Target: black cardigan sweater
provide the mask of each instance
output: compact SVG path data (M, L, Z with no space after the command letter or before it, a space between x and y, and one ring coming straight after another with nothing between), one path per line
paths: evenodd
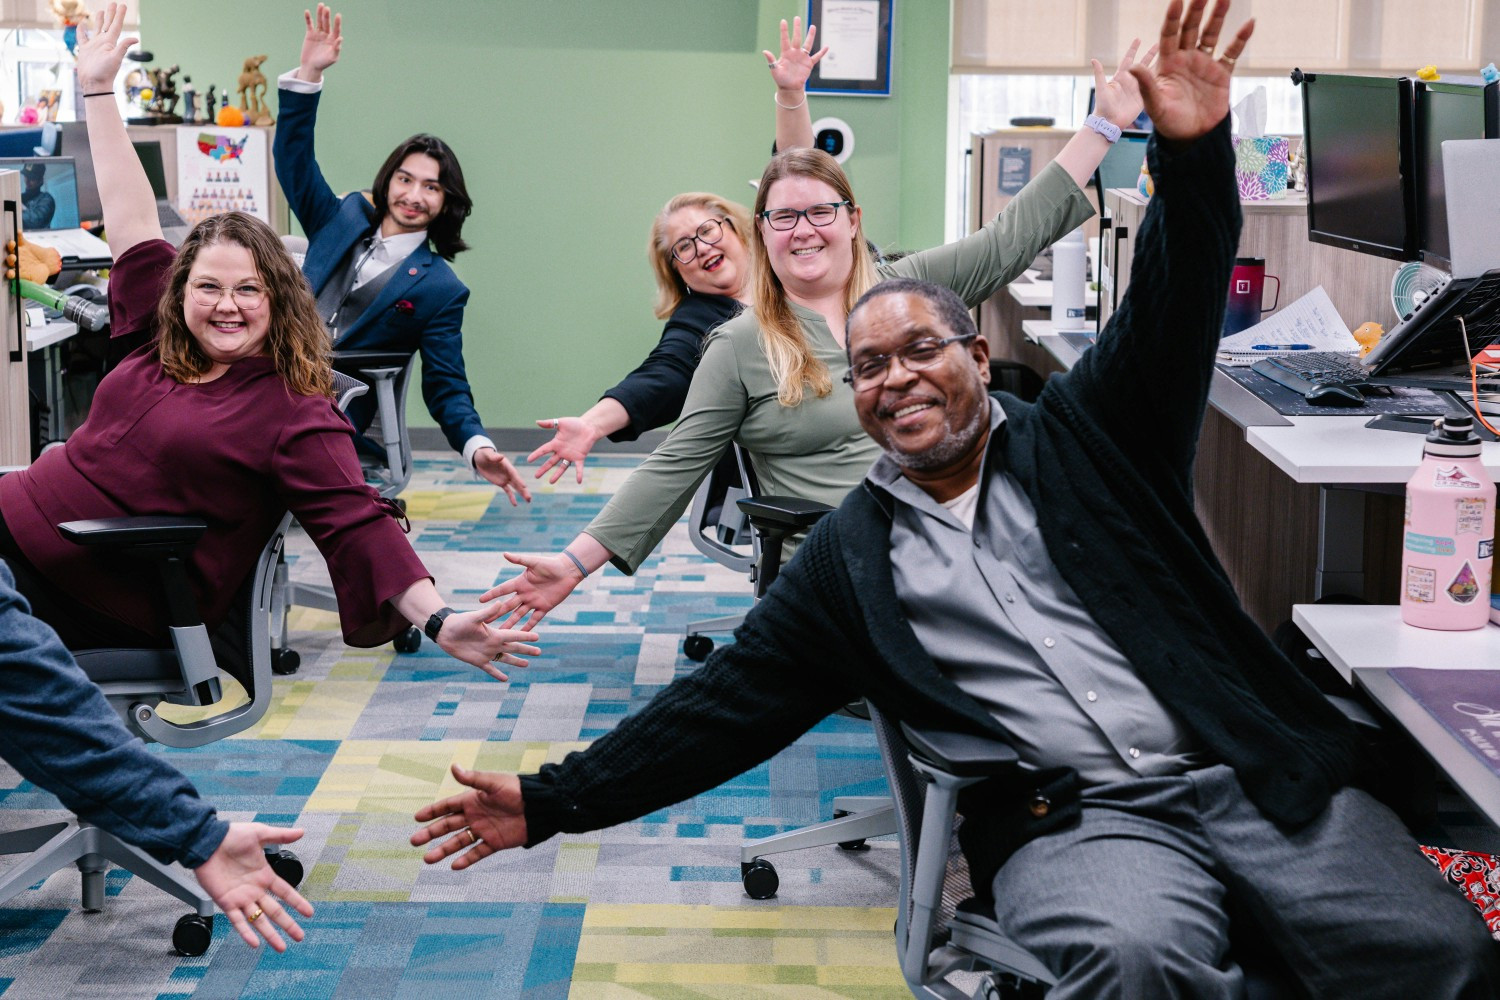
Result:
M1353 729L1245 614L1196 517L1191 494L1192 466L1241 225L1227 118L1212 133L1176 152L1151 144L1149 163L1157 188L1138 236L1130 289L1098 342L1069 373L1051 378L1034 406L997 393L1007 418L988 443L987 478L1009 469L1029 495L1049 554L1068 583L1156 694L1216 757L1233 767L1250 798L1268 818L1293 828L1317 816L1355 769ZM890 563L890 518L879 495L866 485L820 523L728 645L586 750L522 778L529 842L624 822L709 789L775 754L826 715L859 695L891 717L924 727L1005 738L1005 732L983 708L942 675L899 612ZM966 847L980 885L1012 848L1077 812L1057 809L1042 823L1029 821L1007 791L971 792L964 802ZM1035 779L1056 797L1072 786L1067 775L1043 774Z

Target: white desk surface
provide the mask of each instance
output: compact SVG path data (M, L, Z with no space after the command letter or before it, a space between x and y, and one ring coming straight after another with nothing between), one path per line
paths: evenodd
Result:
M28 351L38 351L70 338L78 332L78 326L70 320L54 320L40 327L30 326L26 327L26 342Z
M1294 481L1305 483L1332 483L1363 484L1407 482L1422 459L1422 435L1364 428L1368 416L1291 416L1289 426L1256 426L1245 429L1248 442ZM1482 452L1483 462L1493 477L1500 478L1500 443L1485 443Z
M1037 271L1029 270L1006 286L1011 297L1023 307L1040 308L1050 308L1053 297L1053 281L1036 279Z
M1449 632L1419 628L1402 623L1398 605L1318 605L1294 605L1292 619L1347 681L1355 668L1385 668L1401 666L1438 667L1453 669L1500 669L1500 626L1489 624L1475 631Z

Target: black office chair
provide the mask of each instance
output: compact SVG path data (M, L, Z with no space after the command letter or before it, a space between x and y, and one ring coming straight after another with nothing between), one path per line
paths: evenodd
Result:
M966 861L955 838L958 793L970 785L1014 771L1019 766L1017 753L1007 744L961 734L920 731L893 721L871 706L870 712L895 805L901 849L901 875L896 927L896 950L904 979L915 997L934 1000L1029 1000L1043 996L1056 978L1037 958L1007 937L994 919L993 904L973 898ZM1234 939L1235 954L1244 970L1249 1000L1278 1000L1299 996L1284 965L1253 939L1252 928L1240 927Z
M701 483L695 493L689 516L689 538L694 547L705 556L733 571L747 574L754 582L761 557L760 540L752 530L747 516L736 506L737 502L759 492L748 454L741 445L731 444L717 465ZM708 634L730 633L744 621L744 613L689 622L686 627L682 650L688 659L699 662L705 661L715 645Z

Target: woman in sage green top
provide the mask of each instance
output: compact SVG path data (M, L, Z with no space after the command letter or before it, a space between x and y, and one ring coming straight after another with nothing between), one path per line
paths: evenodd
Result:
M682 514L697 486L732 440L746 447L765 493L802 496L836 505L858 484L880 451L857 424L851 389L839 378L847 368L844 321L857 297L880 280L901 275L947 285L973 308L1018 276L1043 249L1084 222L1093 211L1082 189L1117 134L1142 110L1141 96L1129 69L1139 43L1132 43L1114 77L1107 81L1095 60L1096 112L1051 162L986 227L958 241L877 267L865 252L860 210L842 168L821 150L797 149L773 157L758 186L752 248L757 263L754 308L725 323L709 337L677 426L621 487L599 515L560 553L543 557L505 554L526 571L486 593L485 600L510 594L507 617L528 616L532 626L606 561L632 574Z

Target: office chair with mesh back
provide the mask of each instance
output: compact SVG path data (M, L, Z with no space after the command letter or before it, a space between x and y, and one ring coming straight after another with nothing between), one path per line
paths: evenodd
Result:
M694 496L689 517L689 538L694 547L705 556L734 571L748 574L754 583L761 554L760 538L752 530L747 516L736 506L737 502L758 492L755 476L746 451L740 445L732 443L716 466L700 484ZM744 621L744 613L731 615L691 622L686 626L683 647L684 655L697 662L705 661L715 645L706 633L730 633Z
M961 734L920 731L893 721L871 706L870 712L895 805L901 849L901 875L896 927L896 946L902 974L914 996L927 1000L1029 1000L1043 996L1056 977L1037 958L1006 936L994 918L993 904L973 898L967 863L954 837L959 791L975 783L1014 772L1019 766L1018 754L1007 744ZM1244 970L1248 1000L1280 1000L1298 995L1283 964L1254 939L1254 929L1239 925L1233 949Z
M123 554L156 562L164 585L173 645L167 649L92 649L73 652L78 664L100 688L133 733L148 741L174 747L197 747L243 732L261 719L270 704L272 680L268 627L273 576L289 514L269 539L248 579L242 584L227 621L211 636L198 613L186 569L186 557L207 526L201 519L131 517L64 523L58 528L76 544L105 547ZM147 853L86 822L75 819L0 834L0 854L27 853L31 856L0 879L0 901L5 901L69 864L76 864L82 875L82 907L91 913L103 908L105 874L113 863L195 908L179 920L172 934L173 944L182 955L203 955L211 940L214 903L185 870L159 862ZM267 856L277 874L294 886L302 880L303 866L293 851L282 849ZM158 712L163 703L191 706L219 706L215 714L190 722L173 722ZM223 698L220 671L240 681L248 698L243 702Z
M834 799L831 820L757 839L742 846L741 868L744 891L754 899L774 898L779 888L779 876L767 855L802 849L836 845L845 850L862 850L868 838L896 833L893 803L885 796L839 796ZM784 541L793 534L806 531L834 508L822 503L795 497L754 496L736 501L755 533L759 557L753 576L756 600L763 596L779 574ZM844 707L841 714L868 719L863 702Z
M186 565L188 555L208 526L200 518L126 517L64 523L58 529L77 544L98 547L155 563L162 583L172 645L165 649L104 648L72 651L79 666L99 687L132 732L144 740L178 748L199 747L245 731L262 719L270 704L273 676L269 624L277 599L275 581L284 537L292 519L287 513L267 541L251 573L241 584L226 620L211 636L198 611ZM203 955L211 940L214 903L184 870L159 862L141 850L86 822L71 820L0 834L0 854L30 854L0 881L0 901L5 901L68 864L76 864L82 875L82 906L91 913L103 907L105 874L113 863L194 907L195 912L180 918L173 932L173 946L184 955ZM294 852L280 847L266 856L278 875L294 886L301 882L304 868ZM217 706L213 714L190 721L172 721L159 712L162 703L196 707ZM357 380L334 373L335 392L340 407L367 389ZM245 701L225 699L219 673L231 675L245 689Z
M366 479L383 497L394 501L404 509L404 502L397 497L408 485L414 467L406 417L406 398L417 355L411 352L333 351L333 363L336 373L354 380L373 393L376 438L372 447L356 445ZM273 618L273 666L277 674L293 674L300 666L300 655L288 645L287 615L293 605L334 612L339 608L332 587L291 581L283 558L277 572L279 603ZM407 629L391 643L399 653L415 652L421 644L421 631L413 626ZM352 398L340 404L347 411Z

